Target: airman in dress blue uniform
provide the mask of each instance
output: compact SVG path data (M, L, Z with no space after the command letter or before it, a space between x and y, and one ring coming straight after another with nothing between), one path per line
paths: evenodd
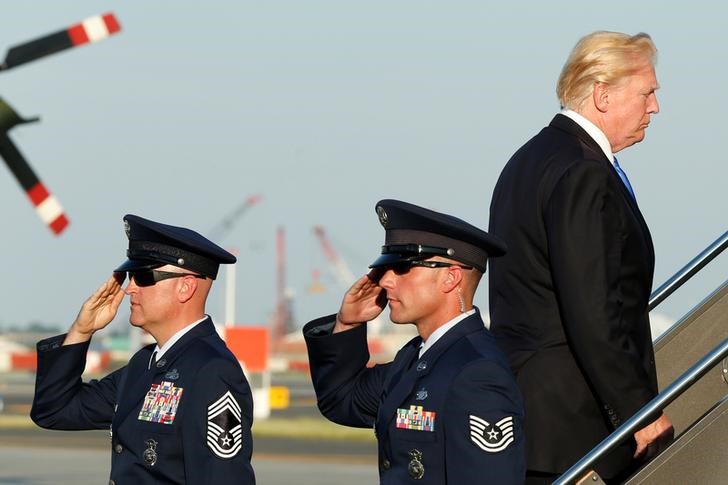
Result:
M381 256L371 265L372 270L356 282L346 294L338 313L309 322L303 329L308 349L312 378L320 410L331 421L354 427L374 427L378 442L380 480L382 484L523 484L525 473L523 423L524 413L522 399L505 357L499 350L472 302L478 283L486 269L487 258L502 255L507 249L502 241L459 219L396 200L382 200L375 208L386 234ZM388 303L391 320L396 324L414 323L419 335L404 346L390 363L369 367L366 323L381 313Z
M194 231L128 215L124 219L129 243L127 259L101 287L85 302L67 334L50 338L37 343L38 369L31 418L42 428L67 430L110 429L112 454L109 484L255 484L255 477L250 462L252 451L252 399L249 385L237 360L219 337L209 316L204 313L205 301L220 264L235 263L235 257ZM91 336L112 321L125 294L130 297L130 324L148 332L157 342L138 351L125 366L101 379L83 383L81 379ZM124 289L121 285L128 274L129 282Z

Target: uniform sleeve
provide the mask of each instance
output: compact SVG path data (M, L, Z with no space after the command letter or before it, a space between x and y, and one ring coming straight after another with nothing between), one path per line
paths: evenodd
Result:
M250 388L240 366L229 360L220 358L209 361L198 373L194 384L183 398L190 399L190 406L185 412L182 435L186 483L194 485L202 485L210 483L231 483L247 485L255 483L253 470L251 465L252 443L253 402Z
M312 381L317 397L318 406L322 414L328 419L339 424L354 427L373 427L376 417L388 364L366 368L369 358L365 325L335 334L331 334L331 323L336 317L332 315L315 320L306 325L303 330L308 352Z
M653 397L648 376L641 362L640 353L625 328L634 322L622 321L620 293L620 275L625 227L622 220L625 202L609 182L610 174L596 163L576 163L560 180L553 192L545 216L553 281L568 343L580 366L615 425L634 413Z
M89 342L85 343L62 346L65 334L38 342L37 348L38 364L34 397L30 417L39 427L60 430L84 430L109 428L113 418L117 387L125 368L116 371L100 380L93 380L87 383L82 382L82 375L85 365Z
M525 451L523 427L523 403L513 377L507 369L491 362L478 361L464 368L451 385L444 408L445 457L446 463L447 483L470 484L489 482L506 485L523 483L525 475Z

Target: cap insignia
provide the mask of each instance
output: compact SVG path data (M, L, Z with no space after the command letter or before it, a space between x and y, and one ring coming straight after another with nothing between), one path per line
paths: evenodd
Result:
M377 206L376 211L378 215L379 220L382 226L386 228L388 222L388 218L387 214L385 210L382 206Z

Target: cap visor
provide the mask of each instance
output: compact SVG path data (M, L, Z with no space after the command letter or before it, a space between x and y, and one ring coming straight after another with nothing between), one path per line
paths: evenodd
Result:
M387 253L379 256L373 263L369 265L369 268L377 268L390 265L395 263L409 261L419 260L426 259L432 255L420 254L414 254L391 253Z
M128 259L112 272L123 272L144 269L152 269L157 268L164 265L162 263L146 260Z

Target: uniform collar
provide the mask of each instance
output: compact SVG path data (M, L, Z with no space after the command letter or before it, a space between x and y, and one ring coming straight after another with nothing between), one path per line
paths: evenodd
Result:
M446 323L437 328L429 337L429 338L421 343L419 351L419 358L440 339L444 335L458 323L469 316L474 314L476 311L474 307L470 310L460 314Z
M160 360L163 355L178 341L186 334L190 331L201 322L205 321L208 317L206 314L203 318L196 321L186 326L173 335L160 349L158 343L153 352L157 352L155 356L156 360Z

